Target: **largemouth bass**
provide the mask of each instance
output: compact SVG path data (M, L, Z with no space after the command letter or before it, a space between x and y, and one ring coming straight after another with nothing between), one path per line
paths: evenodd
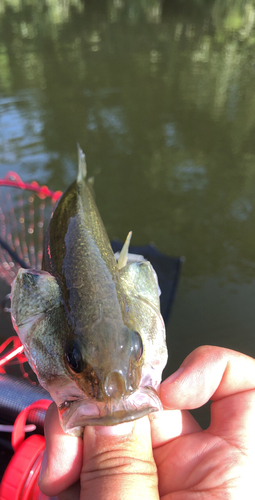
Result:
M128 237L117 262L96 206L86 170L85 156L79 148L79 166L77 179L62 196L52 215L45 238L42 271L20 269L12 287L12 306L11 311L13 324L24 346L26 356L40 383L51 395L58 407L62 428L67 432L81 436L85 425L112 425L139 418L162 407L156 392L167 360L164 323L160 311L157 278L149 261L129 262L127 258L129 241Z

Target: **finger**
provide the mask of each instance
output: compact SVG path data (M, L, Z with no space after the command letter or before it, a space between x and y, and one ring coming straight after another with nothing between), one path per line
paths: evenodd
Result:
M210 399L215 401L237 393L254 389L255 385L255 360L252 358L232 350L211 346L203 346L196 349L186 358L177 372L172 375L161 384L160 393L161 401L166 408L173 409L192 409L200 407Z
M64 433L60 425L59 420L58 411L55 403L52 403L46 413L44 428L46 443L46 449L44 455L39 481L39 487L44 494L50 496L57 496L79 480L82 463L82 439ZM75 492L70 496L71 500L79 499L79 495L75 486Z
M226 349L210 346L203 346L192 352L185 360L181 366L181 370L162 383L161 390L161 397L163 404L171 408L189 409L199 407L211 399L213 402L211 406L211 423L207 432L220 436L231 444L240 448L246 453L250 455L255 453L255 435L254 430L255 408L255 360L240 353Z
M81 477L81 500L94 499L101 500L131 500L158 500L158 495L157 472L152 453L150 427L150 423L148 417L144 417L132 423L131 422L111 427L86 427L84 434L84 459Z
M165 410L162 412L157 412L150 414L151 428L152 445L153 449L166 443L173 439L182 435L189 434L201 431L201 428L197 421L192 416L189 411L171 410Z

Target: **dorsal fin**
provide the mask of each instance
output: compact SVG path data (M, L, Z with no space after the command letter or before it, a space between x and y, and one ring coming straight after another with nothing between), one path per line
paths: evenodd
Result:
M124 244L122 248L118 259L118 263L117 266L119 270L125 266L127 262L128 258L128 254L129 246L132 234L132 232L131 230L128 234Z
M85 159L85 155L79 145L80 144L77 144L78 150L78 169L77 182L79 183L86 179L87 171L86 163Z

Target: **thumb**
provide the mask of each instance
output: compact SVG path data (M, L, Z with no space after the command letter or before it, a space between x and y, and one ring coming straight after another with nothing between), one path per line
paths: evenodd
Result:
M150 423L148 416L131 423L125 423L110 427L90 426L85 427L83 439L65 434L60 425L57 407L54 402L46 411L45 426L46 450L45 450L39 482L39 486L42 492L51 497L57 495L59 499L84 500L138 500L159 500L158 492L157 471L152 453Z
M148 417L144 417L133 422L125 423L110 427L96 427L86 426L84 434L84 438L83 465L80 478L81 490L80 500L85 500L93 498L99 500L159 500L158 488L157 471L152 452L150 423Z

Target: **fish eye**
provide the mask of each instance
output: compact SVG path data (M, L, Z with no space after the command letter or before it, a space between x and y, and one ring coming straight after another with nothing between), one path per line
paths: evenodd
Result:
M72 343L74 344L68 346L66 350L66 357L69 367L70 365L71 370L75 372L76 373L80 373L84 370L85 366L80 349L76 342Z
M139 333L135 331L133 331L132 334L132 342L131 351L134 358L137 362L140 359L143 353L143 345L141 337Z

